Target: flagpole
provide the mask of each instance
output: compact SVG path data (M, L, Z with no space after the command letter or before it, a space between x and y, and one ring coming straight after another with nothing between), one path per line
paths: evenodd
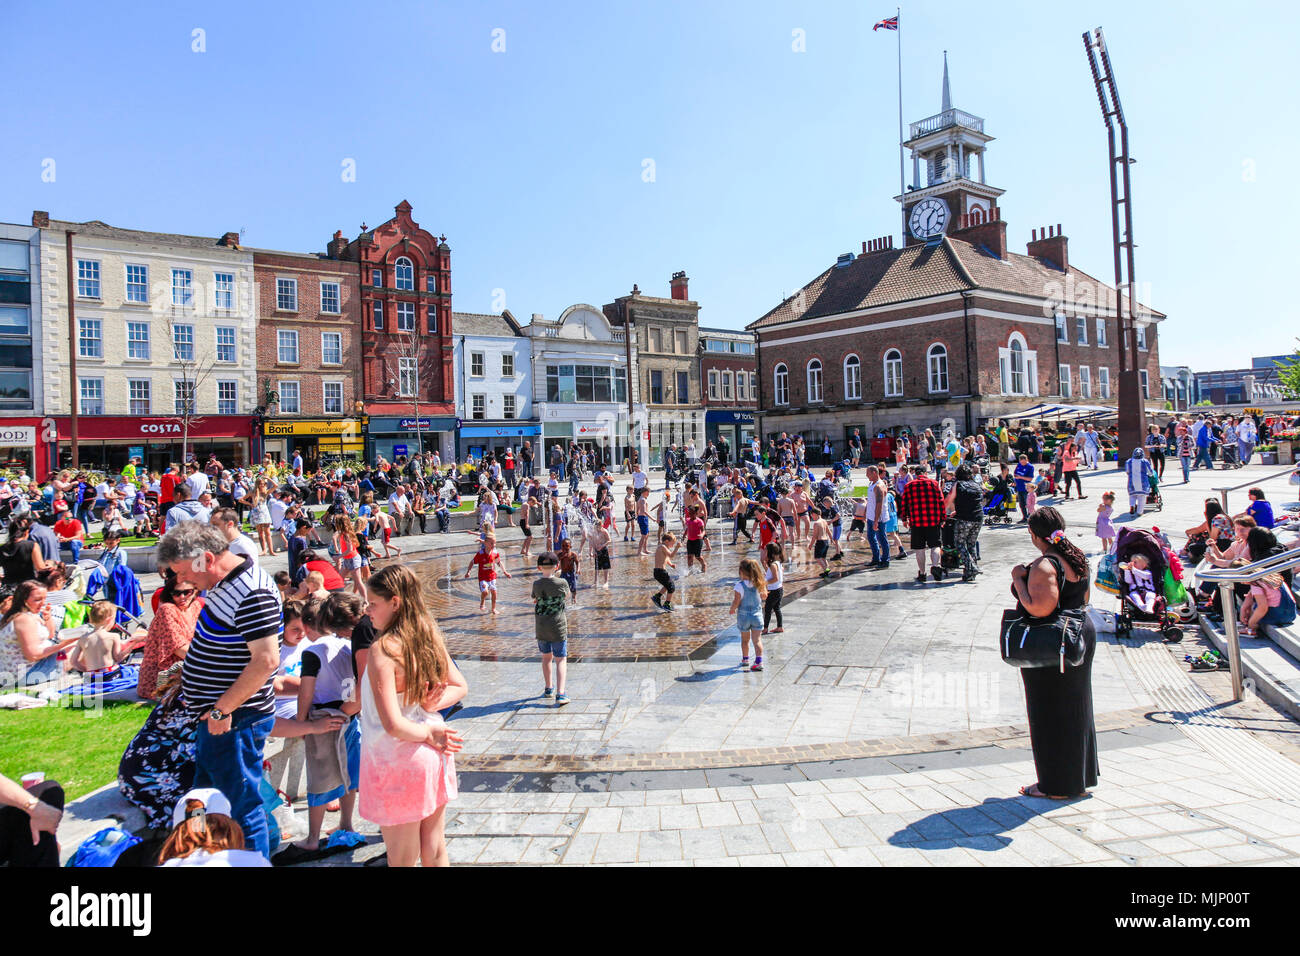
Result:
M896 8L896 18L898 38L898 66L899 142L900 194L900 205L902 224L902 232L900 238L900 248L906 244L907 236L907 210L905 200L906 191L904 169L904 152L902 95L901 86L902 82L901 61L901 8Z

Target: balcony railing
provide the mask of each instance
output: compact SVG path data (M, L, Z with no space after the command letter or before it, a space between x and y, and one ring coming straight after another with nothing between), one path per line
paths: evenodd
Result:
M957 109L950 109L917 122L910 124L910 139L951 127L961 127L982 133L984 120L981 118Z

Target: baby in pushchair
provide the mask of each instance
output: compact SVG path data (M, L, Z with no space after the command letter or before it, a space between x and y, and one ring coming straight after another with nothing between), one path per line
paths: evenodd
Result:
M1135 554L1129 562L1118 564L1119 568L1122 572L1122 579L1126 586L1124 599L1146 615L1156 614L1157 601L1161 600L1154 588L1154 583L1148 558L1142 554Z

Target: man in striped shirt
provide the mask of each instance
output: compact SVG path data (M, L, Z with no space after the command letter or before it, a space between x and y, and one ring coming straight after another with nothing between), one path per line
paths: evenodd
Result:
M206 591L206 603L200 615L182 669L182 697L187 707L201 714L195 750L196 772L194 787L216 787L231 801L233 818L243 829L246 845L269 857L271 849L259 790L265 741L275 722L273 678L278 667L282 621L281 597L273 578L252 559L229 550L224 533L207 523L185 521L166 533L158 545L158 562L175 573L178 581Z

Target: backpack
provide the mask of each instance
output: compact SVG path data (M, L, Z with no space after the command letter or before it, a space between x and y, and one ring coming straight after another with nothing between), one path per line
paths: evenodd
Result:
M66 865L70 867L112 867L123 852L141 842L140 838L119 827L108 827L97 832L82 842Z

